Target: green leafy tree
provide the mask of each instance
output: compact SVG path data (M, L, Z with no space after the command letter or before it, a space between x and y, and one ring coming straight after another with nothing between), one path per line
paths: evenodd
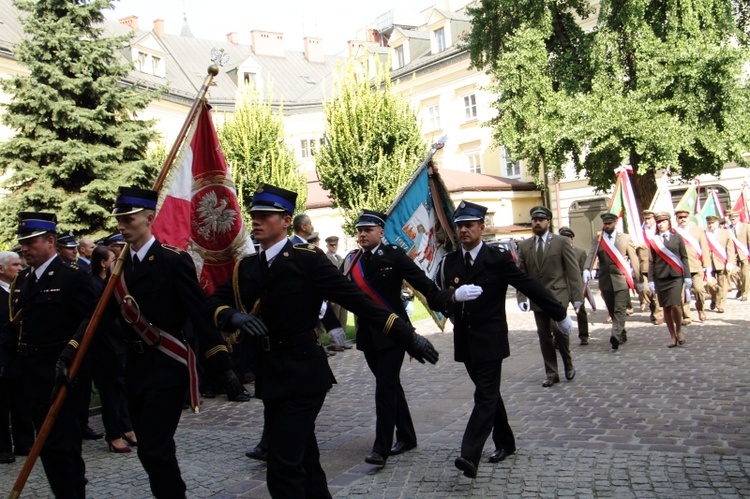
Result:
M14 130L15 135L0 146L0 169L11 173L3 187L11 193L0 202L0 239L7 241L14 237L18 211L49 211L57 213L60 228L96 236L104 234L113 224L110 214L119 184L149 187L156 173L145 160L149 142L156 134L150 130L151 123L137 119L136 113L146 107L155 94L120 83L130 70L130 64L123 63L118 55L129 37L103 38L103 8L112 8L109 0L76 1L72 0L15 0L26 36L19 44L15 56L29 71L29 75L17 75L1 82L3 90L13 96L2 116L2 122Z
M225 157L232 171L241 207L249 208L255 190L260 183L267 183L297 192L296 212L304 213L307 196L307 178L299 172L293 150L286 144L281 109L274 113L271 93L265 101L248 85L241 93L233 115L217 131ZM243 215L249 223L248 209L242 209Z
M392 91L392 85L384 68L376 72L373 79L358 77L352 66L348 65L342 72L336 84L336 97L325 102L324 107L326 118L325 144L315 152L316 168L322 187L330 191L332 199L343 212L345 220L344 231L350 234L356 233L354 225L359 212L362 208L385 212L409 179L426 153L426 147L421 136L416 116L409 103Z
M488 68L495 77L498 115L492 122L496 140L521 157L528 158L531 174L540 176L549 171L562 178L564 165L572 160L580 174L584 169L591 185L602 190L610 188L615 178L613 170L624 162L632 165L636 173L631 177L640 206L648 205L655 192L655 171L669 167L672 174L687 179L700 174L718 174L728 161L743 163L742 152L750 146L749 90L742 65L749 58L729 0L601 0L596 28L587 34L576 24L573 12L584 18L590 12L586 1L493 0L471 10L476 15L467 43L474 65Z

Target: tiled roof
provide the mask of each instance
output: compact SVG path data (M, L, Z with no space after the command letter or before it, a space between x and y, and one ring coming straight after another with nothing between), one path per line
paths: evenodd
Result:
M479 192L520 191L532 191L537 189L533 183L523 182L514 179L447 169L439 169L441 178L449 193L473 191ZM329 197L329 192L321 187L316 171L308 171L308 193L306 205L307 210L318 208L333 207L333 202Z
M138 83L153 87L159 87L168 83L168 92L162 98L179 102L192 100L205 79L211 60L211 49L222 49L231 57L215 80L209 91L209 100L214 107L229 109L234 107L237 88L236 69L250 57L260 68L264 79L270 79L271 83L269 89L276 104L283 102L285 111L292 112L297 108L320 107L324 97L333 93L333 77L337 66L343 58L326 54L323 63L309 63L302 51L286 51L284 57L256 56L249 45L169 34L159 37L151 31L141 29L133 31L130 27L111 20L104 20L104 36L117 36L132 33L131 41L135 44L150 36L157 40L165 55L166 74L164 78L134 70L125 78L126 83ZM24 33L18 18L18 11L12 4L12 0L0 0L0 56L12 57L12 52ZM130 47L124 47L121 54L124 59L130 60Z

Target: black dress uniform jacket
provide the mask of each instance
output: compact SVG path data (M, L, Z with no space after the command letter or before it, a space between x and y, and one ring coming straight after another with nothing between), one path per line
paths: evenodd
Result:
M161 244L157 239L152 245L143 261L134 268L130 253L126 256L123 275L129 294L134 297L142 315L152 324L176 337L184 340L183 329L187 320L191 321L200 343L204 359L210 372L222 372L231 368L231 362L221 336L201 312L207 298L197 280L195 266L189 254L175 247ZM188 370L184 365L154 348L147 347L144 354L131 354L126 365L126 371L129 390L137 392L163 387L175 386L186 382ZM141 338L131 327L122 323L130 341L137 341ZM114 297L110 303L119 314L119 304Z
M433 303L441 292L438 288L400 247L392 245L381 244L367 262L360 256L362 262L365 279L378 294L392 311L405 321L409 322L408 316L405 310L401 296L402 283L405 279L410 285L425 296L429 303ZM378 329L370 326L369 322L357 318L357 348L364 351L377 350L393 347L395 343Z
M526 296L555 321L565 319L567 303L563 306L542 286L538 279L530 277L519 269L508 252L502 249L483 244L469 272L464 266L462 249L445 256L437 273L438 282L441 289L456 288L465 284L473 284L482 287L483 292L477 299L459 304L446 299L441 309L454 320L455 361L477 363L507 358L510 354L505 306L505 298L508 286L511 285Z
M49 408L51 395L55 382L55 364L64 351L69 352L68 359L72 358L93 307L95 297L89 274L74 267L64 265L59 256L53 259L36 283L31 275L31 268L24 269L17 277L11 287L10 317L15 331L19 336L18 350L20 363L25 379L28 401L36 427L40 428ZM81 433L79 413L84 402L81 388L70 390L40 455L51 487L56 496L67 497L83 497L85 493L85 468L81 453Z
M315 330L322 300L329 300L366 319L379 334L393 337L397 343L407 341L414 333L409 323L394 320L391 313L375 303L333 265L321 250L310 244L293 244L289 241L275 258L270 267L264 268L257 254L245 258L237 264L232 281L218 288L207 304L219 330L230 332L229 318L239 311L250 313L259 299L258 314L269 330L268 337L270 348L262 351L260 372L256 374L256 394L263 399L285 398L327 392L335 380L328 365L326 354L311 334L309 341L300 341L283 348L274 348L274 340L281 342Z

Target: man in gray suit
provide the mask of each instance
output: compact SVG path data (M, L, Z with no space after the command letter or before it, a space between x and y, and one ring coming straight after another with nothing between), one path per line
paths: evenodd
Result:
M603 225L600 242L595 240L594 248L588 257L584 269L591 268L591 261L595 258L599 258L599 269L598 280L601 293L612 321L612 327L610 341L613 350L617 350L620 344L627 342L627 334L625 327L630 289L635 290L635 285L641 274L640 263L631 238L628 234L620 233L616 227L618 216L611 213L605 213L601 215ZM584 270L584 283L591 278L588 270Z
M542 206L535 206L530 211L534 236L519 243L518 266L530 276L537 278L546 289L550 291L557 300L565 306L572 301L576 311L582 306L583 295L582 290L582 278L574 250L565 237L553 234L550 229L552 214L550 210ZM570 352L569 337L561 332L549 315L532 301L530 307L534 313L541 350L545 365L546 377L542 387L550 387L560 381L558 371L557 358L554 342L558 346L564 367L566 380L572 380L576 373ZM521 309L525 311L529 309L527 298L518 290L517 295Z

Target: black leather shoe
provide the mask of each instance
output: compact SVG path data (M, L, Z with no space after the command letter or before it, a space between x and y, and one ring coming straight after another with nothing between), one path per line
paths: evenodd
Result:
M582 346L588 345L589 343L588 339L581 339L580 344Z
M476 478L477 474L477 466L467 459L463 457L458 457L455 461L455 465L459 470L463 471L464 476L471 478Z
M542 384L543 387L550 387L557 383L561 382L560 381L559 377L548 377Z
M216 398L216 394L212 389L208 389L201 393L201 396L206 399L211 399Z
M82 438L85 440L97 440L103 438L103 434L95 431L88 426L83 430L82 434Z
M489 458L489 463L496 463L500 462L504 460L511 455L515 453L515 449L511 450L501 449L496 449Z
M243 390L242 392L233 397L228 397L228 400L232 402L245 402L249 401L253 398L253 394L246 390Z
M392 448L390 451L390 455L398 455L413 449L418 445L414 444L408 444L399 440Z
M267 461L268 455L267 450L260 447L261 446L257 446L245 453L246 457L262 461Z
M612 336L611 338L610 336L610 341L613 350L617 350L619 347L620 342L618 340L616 337Z
M384 467L386 463L386 458L375 452L372 452L365 457L365 462L369 464L381 467Z
M576 370L573 368L569 369L566 369L565 374L566 379L569 381L573 380L576 374Z
M4 453L0 453L0 463L5 464L9 464L15 462L15 457L13 453L9 452L2 452Z

